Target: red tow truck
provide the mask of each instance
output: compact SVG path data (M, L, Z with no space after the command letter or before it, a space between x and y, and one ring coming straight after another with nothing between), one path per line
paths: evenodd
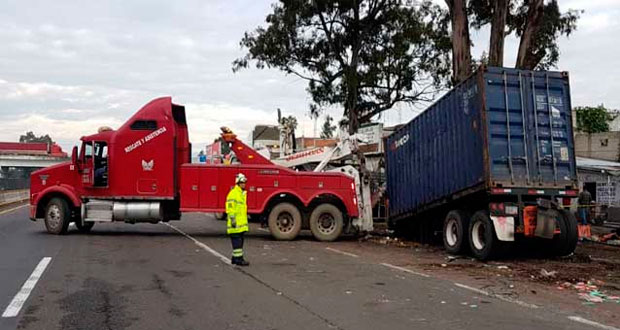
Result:
M222 128L222 137L230 146L241 164L191 164L191 149L184 106L172 103L170 96L152 100L116 130L100 128L99 133L81 138L81 148L74 147L70 161L33 172L31 176L30 201L30 216L32 220L43 219L48 233L64 234L72 221L80 231L89 231L95 223L121 221L129 223L180 220L182 212L225 212L225 197L234 184L234 177L241 172L248 178L247 192L248 212L251 217L264 217L273 236L281 240L293 240L303 228L310 228L317 240L328 241L336 239L344 231L354 231L360 222L360 206L357 199L359 189L355 178L344 173L314 172L298 172L273 163L242 142L228 129Z

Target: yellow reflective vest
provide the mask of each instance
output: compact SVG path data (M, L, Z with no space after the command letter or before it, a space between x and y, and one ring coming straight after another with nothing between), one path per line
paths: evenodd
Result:
M236 184L235 187L228 193L226 201L227 225L227 234L235 234L248 231L247 204L247 193ZM233 226L233 218L235 223L236 226Z

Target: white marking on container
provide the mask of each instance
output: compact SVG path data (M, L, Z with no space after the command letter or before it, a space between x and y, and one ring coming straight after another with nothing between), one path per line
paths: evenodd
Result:
M50 257L43 257L24 284L22 286L20 290L14 297L10 303L3 312L2 317L5 318L16 317L19 313L21 309L26 301L46 268L50 262L52 258Z
M465 289L475 292L479 294L495 298L503 301L512 303L525 307L534 309L539 308L539 306L514 299L501 295L492 293L481 289L476 288L459 283L454 283L456 286Z
M606 325L596 322L577 316L570 316L567 318L573 321L585 324L602 329L611 330L620 330L620 329L615 327Z
M426 274L414 271L407 268L394 265L386 263L382 263L380 264L386 267L401 271L416 275L427 278L430 278L431 276Z
M183 235L194 242L196 245L218 258L223 262L230 265L231 264L230 259L221 254L212 248L194 238L193 237L174 226L167 223L161 223L169 227Z
M359 256L355 254L344 251L343 251L336 249L328 247L325 248L325 249L333 252L348 256L356 258L360 257Z

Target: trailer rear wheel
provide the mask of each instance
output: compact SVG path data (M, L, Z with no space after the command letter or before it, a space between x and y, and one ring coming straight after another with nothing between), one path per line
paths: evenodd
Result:
M268 224L271 234L278 240L291 240L297 237L301 229L301 224L302 220L301 215L297 207L289 203L279 203L269 212Z
M309 222L311 231L315 238L320 241L333 241L339 237L343 229L343 218L342 213L334 204L325 203L319 205L312 211Z
M577 228L577 221L573 214L565 210L557 211L557 222L559 226L560 233L554 236L551 243L552 245L552 253L556 256L565 256L573 253L576 247L578 239Z
M452 210L447 215L444 221L443 232L443 240L445 249L449 253L456 254L463 253L468 247L468 238L469 216L466 212L459 210Z
M46 228L49 233L58 235L65 234L67 231L68 226L71 221L71 212L69 207L66 201L62 198L52 198L47 205L45 209L45 215L44 220Z
M497 256L500 252L502 245L496 236L493 224L489 216L487 211L478 211L473 216L469 225L469 243L473 256L480 260L487 260Z

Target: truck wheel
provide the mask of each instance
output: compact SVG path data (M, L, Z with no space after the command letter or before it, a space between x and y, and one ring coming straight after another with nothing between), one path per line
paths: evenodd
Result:
M573 214L565 210L557 211L557 222L559 226L560 232L559 234L555 235L551 243L552 247L551 249L554 256L565 256L573 253L576 247L578 239L577 226L577 221Z
M79 219L76 219L75 224L75 225L79 232L85 233L90 232L90 231L93 227L95 223L93 222L87 222L81 223L83 222Z
M71 221L71 212L67 203L63 198L52 198L45 208L45 215L44 220L46 228L49 233L58 235L66 233L68 226Z
M469 225L469 243L473 256L480 260L487 260L497 256L501 247L501 243L496 236L493 224L489 216L487 211L478 211L473 216Z
M292 240L298 235L301 229L301 215L298 209L293 204L287 203L279 203L271 211L269 215L268 221L269 229L275 239L279 240Z
M333 241L339 237L343 229L343 218L342 213L334 204L325 203L319 205L312 211L309 222L310 228L313 235L318 241Z
M468 241L469 216L466 212L459 210L452 210L447 215L444 221L443 232L443 238L444 246L447 252L453 254L464 253L469 246Z

